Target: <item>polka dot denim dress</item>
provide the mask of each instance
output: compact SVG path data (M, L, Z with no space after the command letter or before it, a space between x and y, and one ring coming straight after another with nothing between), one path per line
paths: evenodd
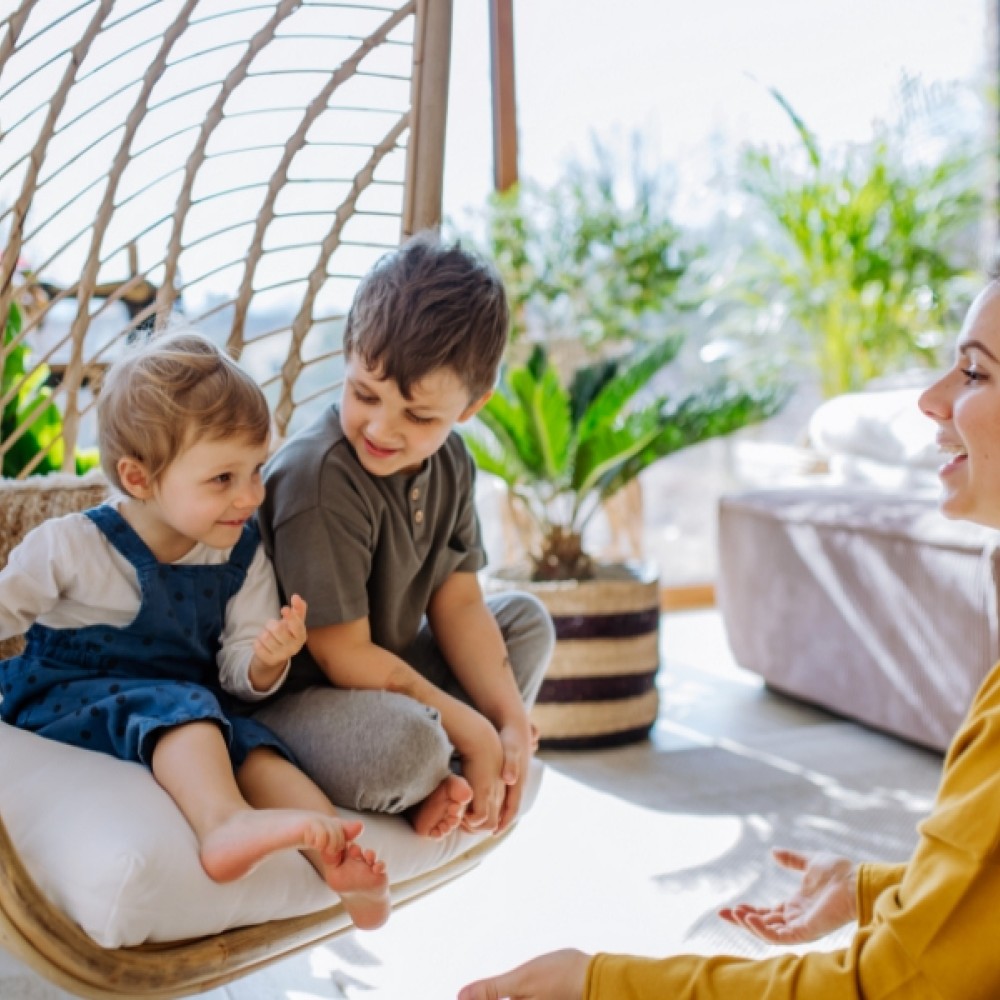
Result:
M137 617L126 627L97 625L73 629L54 629L36 623L27 631L25 653L0 664L3 698L0 713L5 721L56 740L149 765L156 740L169 728L202 719L217 722L226 738L235 769L240 766L251 748L268 745L290 760L292 752L263 724L237 714L239 701L220 689L216 657L229 599L241 588L260 539L254 523L247 524L227 563L216 565L162 565L114 507L104 504L85 513L136 570L141 590L141 605Z

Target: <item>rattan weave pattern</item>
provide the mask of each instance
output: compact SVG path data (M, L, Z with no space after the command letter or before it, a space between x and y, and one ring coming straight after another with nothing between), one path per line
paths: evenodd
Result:
M439 221L450 0L421 0L344 3L325 0L125 0L24 0L0 24L0 317L14 294L32 299L28 321L18 339L30 345L32 369L45 362L57 373L56 402L63 414L68 472L74 447L87 441L99 372L141 328L182 318L222 343L257 376L271 401L278 435L287 434L299 410L325 398L338 383L341 324L358 278L404 235ZM4 388L0 408L20 389L20 381ZM0 441L2 456L19 434Z

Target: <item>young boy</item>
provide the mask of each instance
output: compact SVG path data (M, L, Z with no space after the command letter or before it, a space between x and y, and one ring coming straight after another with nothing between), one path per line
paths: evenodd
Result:
M541 604L525 593L484 599L475 573L486 563L474 503L474 465L454 426L473 417L490 397L507 340L508 308L502 282L492 267L464 250L423 233L381 259L359 287L344 329L345 379L341 401L283 447L266 468L267 498L261 511L262 531L284 594L299 593L309 606L307 648L296 657L285 692L256 714L291 745L303 766L335 802L355 809L406 813L418 834L439 838L457 827L502 831L516 816L534 745L527 711L537 694L554 642L552 623ZM461 773L450 770L456 754Z

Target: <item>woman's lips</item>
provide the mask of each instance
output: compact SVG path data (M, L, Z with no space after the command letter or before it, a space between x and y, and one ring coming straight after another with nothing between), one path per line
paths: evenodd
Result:
M939 468L938 473L939 477L944 477L953 473L962 465L967 461L968 456L965 454L954 455Z

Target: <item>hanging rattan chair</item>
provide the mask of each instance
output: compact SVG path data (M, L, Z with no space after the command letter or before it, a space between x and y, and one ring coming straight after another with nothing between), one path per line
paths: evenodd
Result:
M277 434L286 435L336 388L340 327L358 276L401 237L439 222L452 0L340 3L321 0L24 0L0 24L0 315L18 298L25 322L2 346L4 373L0 458L21 483L0 480L0 560L34 520L91 505L104 491L99 479L74 476L88 435L101 373L126 341L177 313L227 346L259 379L272 405ZM39 889L17 849L6 813L0 819L0 944L61 987L83 997L174 997L208 990L352 926L341 906L191 940L122 947L101 947ZM397 906L467 869L502 838L492 838L392 887ZM38 413L55 405L61 422L54 436L36 435ZM25 479L54 458L64 475Z

